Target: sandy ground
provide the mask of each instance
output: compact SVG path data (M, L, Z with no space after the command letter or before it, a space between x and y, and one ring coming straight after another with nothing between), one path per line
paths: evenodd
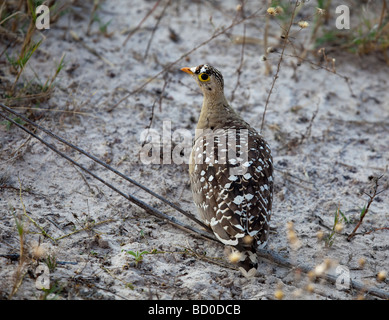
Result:
M33 69L43 80L51 76L64 52L66 65L56 80L56 87L49 101L34 106L36 110L14 109L28 115L41 125L96 156L127 175L189 211L194 212L186 164L145 164L140 161L141 135L148 126L162 133L164 122L170 125L173 132L184 130L194 133L202 98L193 80L179 70L183 66L194 66L206 62L214 65L224 74L226 95L229 100L237 82L243 47L235 37L244 35L244 23L246 36L258 40L245 43L240 79L231 103L253 127L260 129L263 110L279 58L277 53L267 56L273 72L266 77L262 42L265 20L264 15L237 25L188 55L183 55L213 36L220 28L230 26L236 14L237 1L173 1L167 6L164 0L124 46L125 39L154 5L155 1L104 1L97 13L102 24L109 22L106 36L100 31L98 22L92 24L90 35L86 34L91 9L89 5L77 6L46 31L41 50L32 58L22 80L34 79ZM0 127L0 255L18 254L21 246L14 217L23 220L28 258L22 269L23 278L13 299L37 299L45 296L45 292L36 288L38 262L30 256L40 241L42 261L52 255L60 262L47 273L51 288L48 298L69 299L273 299L276 290L281 290L287 299L340 299L371 298L366 292L347 288L340 278L338 286L324 281L312 282L304 275L266 260L261 260L258 277L248 281L227 262L221 245L196 237L146 213L15 127L8 129L3 123ZM375 198L356 236L349 243L346 239L358 221L361 208L367 204L374 177L381 176L378 191L388 187L389 137L388 66L377 56L360 57L335 52L337 75L305 62L296 67L297 59L285 56L268 108L263 134L272 147L275 167L275 190L270 249L299 264L318 266L329 258L333 263L329 272L349 277L369 288L377 288L389 293L387 282L377 282L377 274L383 270L389 271L388 218L389 191L384 191ZM191 221L145 193L43 133L38 134L103 178L161 211L194 226ZM16 282L15 277L19 263L3 256L0 260L0 298L8 298ZM337 207L344 213L343 228L326 243L332 228ZM112 109L119 100L142 85L180 57L184 57L137 92ZM244 9L247 17L260 8L263 15L267 7L256 1L248 1ZM280 26L271 21L270 43L279 48ZM297 33L293 39L296 51L307 38L304 30ZM287 228L290 221L298 240L296 247L291 246ZM140 263L126 251L141 252L154 250L155 254L144 254ZM42 236L42 231L23 214L23 203L27 214L53 239ZM166 5L165 11L154 34L153 29ZM315 3L310 3L306 10L314 11ZM291 44L286 51L290 56L294 52ZM314 56L307 56L311 61L320 62ZM20 184L22 189L22 201L19 195Z

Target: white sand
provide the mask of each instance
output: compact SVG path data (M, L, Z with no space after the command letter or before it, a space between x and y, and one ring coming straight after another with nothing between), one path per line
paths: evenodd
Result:
M173 131L184 129L194 133L202 99L194 81L179 69L207 62L214 65L224 74L226 95L229 100L236 84L242 46L230 40L243 34L243 23L198 49L109 112L110 108L129 92L133 91L191 49L210 38L218 28L229 26L236 12L237 1L222 1L219 6L196 1L172 1L153 36L147 58L143 59L154 26L166 2L162 2L136 33L123 45L129 30L134 29L156 1L105 1L97 14L103 23L111 21L108 28L109 37L105 37L94 22L89 37L86 32L91 7L75 7L81 19L66 14L47 31L41 49L29 63L43 81L52 75L62 53L66 53L66 66L59 75L52 98L38 107L53 110L43 112L39 123L194 214L186 164L145 165L139 160L140 134L149 124L154 102L154 115L151 127L162 133L163 121L169 121ZM55 242L41 236L39 230L25 218L27 247L40 240L58 260L79 263L59 265L48 277L63 288L56 293L62 299L272 299L276 289L282 288L286 298L327 299L354 299L360 292L339 290L332 283L315 283L313 292L306 291L307 277L298 278L293 271L266 261L260 263L259 276L248 281L236 271L199 258L202 254L218 263L225 260L222 246L193 236L149 215L66 161L33 138L23 145L28 136L14 126L9 130L0 124L0 173L13 188L0 188L0 254L19 253L19 239L11 206L21 215L22 207L18 192L20 178L23 190L23 202L29 215L54 239L99 222L105 222L86 231L75 233ZM388 68L382 60L374 56L357 57L336 52L328 55L336 59L336 72L350 78L353 97L344 78L306 63L296 68L297 59L285 57L269 105L263 134L272 147L275 167L275 190L272 225L276 232L271 235L269 248L299 263L316 266L328 258L346 267L352 279L389 292L387 283L375 281L379 270L389 271L388 229L388 216L389 191L384 191L375 199L355 238L348 243L346 237L356 225L361 208L367 204L371 176L385 175L380 181L379 191L388 186L387 169L389 158L389 117ZM232 104L247 121L259 130L267 94L271 86L279 55L275 53L268 56L273 75L264 76L263 45L246 43L240 83ZM194 226L188 219L66 147L60 148L100 176L165 213ZM6 298L11 292L18 263L0 256L0 298ZM317 238L318 231L328 235L332 227L337 206L350 221L335 238L330 248ZM27 272L14 298L19 299L38 299L43 293L34 287L36 280ZM247 21L246 36L262 40L265 20L264 16ZM285 226L291 220L300 243L298 251L291 250ZM154 249L165 252L145 256L136 268L132 256L122 250L141 251ZM306 28L291 39L297 47L312 30ZM277 44L280 27L272 22L270 43ZM295 143L306 133L313 115L318 108L310 134L302 143ZM257 1L248 1L246 15L259 9ZM178 43L169 38L169 28L179 35ZM28 80L35 76L28 67L23 77ZM72 38L70 30L83 39L78 42ZM34 274L36 265L31 262L28 267ZM87 47L94 49L101 57L94 56ZM359 259L366 261L363 269L359 268ZM293 54L293 48L289 46L286 53ZM315 57L307 56L311 61L319 62ZM40 135L54 143L45 133Z

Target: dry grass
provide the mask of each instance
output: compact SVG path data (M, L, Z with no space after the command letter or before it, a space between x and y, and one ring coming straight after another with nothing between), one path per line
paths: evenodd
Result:
M259 10L249 15L243 15L245 0L237 10L236 15L227 26L218 29L206 40L186 52L125 95L116 103L110 106L107 112L111 112L121 103L131 96L143 90L153 81L193 53L221 36L229 36L230 30L239 25L244 25L243 39L240 43L241 53L237 71L236 83L230 100L234 100L234 95L241 85L240 76L244 60L246 43L253 40L246 37L246 25L256 18L264 19L266 24L263 42L266 66L265 73L270 75L272 66L276 66L265 104L262 116L261 131L265 127L267 110L272 108L272 96L281 70L286 62L307 63L340 77L347 82L352 93L347 77L337 73L335 56L338 50L348 49L353 54L365 55L380 52L389 64L387 56L389 29L386 1L382 0L379 10L367 17L349 33L341 35L326 24L330 17L331 1L318 1L324 11L317 10L312 7L305 7L301 2L279 1L264 1L270 10ZM9 106L22 106L27 109L33 104L46 102L51 96L59 74L64 67L66 59L65 54L58 58L58 64L53 70L53 75L45 80L39 78L38 74L32 79L23 79L23 75L31 59L38 53L45 38L35 27L34 7L36 2L29 0L26 5L21 1L5 1L0 8L0 35L7 40L8 44L0 54L0 58L12 72L3 80L0 101ZM335 265L323 257L323 261L314 266L305 266L301 269L297 261L277 262L297 269L294 282L304 290L291 293L296 298L315 293L315 281L325 277L326 272ZM29 218L23 203L22 186L20 186L20 199L23 215L15 215L15 223L20 242L19 263L15 273L14 285L10 292L9 299L16 295L26 273L25 268L27 256L25 248L26 222L23 218ZM136 27L129 32L124 44L141 29L143 23L161 6L161 11L152 30L143 59L147 58L156 31L172 1L156 1L154 5L140 21ZM197 232L194 228L189 229L178 221L141 202L119 189L111 188L128 200L142 207L145 211L167 220L177 227ZM39 231L41 235L55 242L84 231L89 231L99 225L111 221L106 220L90 225L85 225L61 237L53 238L33 220L29 219ZM292 222L286 226L287 238L294 255L297 256L302 243ZM305 132L295 141L286 143L287 148L296 148L307 142L317 114L317 110L312 116ZM376 187L369 196L369 202L353 232L349 235L350 239L354 237L378 191L378 178ZM90 36L101 1L95 1L92 9L86 34ZM70 0L61 8L57 8L53 19L58 19L61 13L71 9L72 4ZM270 39L270 29L279 26L282 35L280 39ZM283 286L279 284L275 291L274 298L281 299L286 296ZM336 233L342 230L337 229L340 212L340 208L336 213L331 242ZM143 255L151 252L131 251L138 264L142 261ZM301 47L298 43L297 38L304 33L310 34ZM359 284L354 284L361 297L368 288ZM99 59L104 60L103 56L90 47L84 47ZM277 48L267 48L271 40L280 43ZM99 30L107 36L107 24L103 24ZM155 100L149 125L151 128L155 110ZM111 185L96 175L91 175L98 181ZM386 277L383 271L376 276L384 281ZM169 81L165 79L162 94ZM163 96L161 93L159 101L160 110ZM309 275L302 280L302 271ZM198 255L191 252L195 258L204 259ZM339 46L339 38L346 41ZM180 209L164 201L175 210ZM54 1L48 1L48 5L54 5ZM211 236L207 236L208 241L213 240ZM47 263L53 265L50 257ZM289 176L291 180L296 181L295 177ZM80 41L75 34L74 40ZM104 167L110 168L107 164L103 163ZM270 63L274 58L277 63ZM132 284L124 284L131 288ZM105 268L106 272L115 277ZM203 236L207 234L198 232Z

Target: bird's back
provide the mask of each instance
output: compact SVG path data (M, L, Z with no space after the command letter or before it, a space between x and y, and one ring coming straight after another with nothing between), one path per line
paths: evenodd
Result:
M231 126L214 130L204 130L204 134L197 137L191 153L190 178L194 201L202 218L212 229L215 235L222 243L234 247L242 254L247 250L254 253L257 246L265 245L268 237L272 203L273 183L272 172L273 174L272 158L270 148L263 138L254 129L247 125ZM253 257L249 258L247 254L241 258L240 266L247 272L256 267L256 262Z

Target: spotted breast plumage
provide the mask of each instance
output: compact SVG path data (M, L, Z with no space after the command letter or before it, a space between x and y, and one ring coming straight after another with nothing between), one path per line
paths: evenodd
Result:
M257 267L257 257L256 250L258 246L265 246L269 235L269 223L271 215L273 190L273 166L270 148L262 136L238 115L228 103L224 94L224 82L222 74L215 67L206 64L191 68L180 69L194 77L203 92L204 99L196 130L195 139L190 158L189 171L194 201L201 217L207 225L211 228L218 240L230 248L234 255L239 268L245 277L251 277L255 275Z

